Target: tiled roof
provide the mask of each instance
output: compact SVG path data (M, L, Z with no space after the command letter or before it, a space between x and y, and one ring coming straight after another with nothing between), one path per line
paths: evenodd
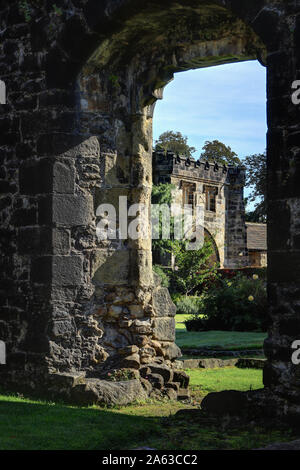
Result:
M267 249L267 224L259 223L252 223L248 222L246 223L247 233L247 246L248 250L262 250L266 251Z

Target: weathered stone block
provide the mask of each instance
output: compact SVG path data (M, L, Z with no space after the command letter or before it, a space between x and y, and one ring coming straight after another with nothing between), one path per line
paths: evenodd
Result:
M147 335L152 333L152 328L151 321L149 320L142 321L140 320L135 320L133 325L134 329L134 331L140 335Z
M86 379L86 384L75 386L72 390L72 397L75 402L87 405L95 404L108 405L125 405L133 402L136 400L142 400L147 398L147 394L143 388L141 382L138 380L132 380L116 382L112 382L95 379Z
M78 256L53 256L52 263L52 274L53 278L52 281L53 285L58 285L69 286L78 285L82 283L83 279L83 261L82 257Z
M173 360L177 358L182 356L182 354L180 348L173 342L162 342L161 345L164 357L165 357L165 359Z
M56 161L53 166L53 193L61 193L65 194L69 193L73 195L75 187L75 169L69 161L65 159L64 161Z
M54 223L61 224L67 226L72 226L87 225L91 224L94 216L93 211L93 203L91 195L67 195L57 195L53 196L52 203L52 219Z
M138 353L139 349L136 345L129 345L124 348L119 349L118 352L119 354L128 356L129 355L133 354Z
M122 334L121 334L113 327L107 324L105 328L103 339L104 344L111 347L115 349L123 348L127 346L128 346L129 342L130 342L128 338Z
M52 232L52 241L51 245L53 254L68 254L70 250L70 231L65 229L53 229Z
M148 396L150 394L152 390L152 386L150 382L147 380L143 378L140 378L141 383L144 389Z
M138 354L136 353L126 357L122 360L121 366L125 368L128 368L139 369L140 365L140 358Z
M144 316L144 312L141 306L133 304L129 306L130 314L132 318L143 318Z
M156 316L163 317L174 317L176 313L176 307L172 301L169 292L167 288L159 288L153 291L153 305L154 313Z
M106 284L117 284L124 283L128 282L129 272L129 252L124 250L125 251L117 251L97 250L95 268L94 281Z
M147 375L147 380L152 384L153 388L158 389L162 389L164 385L164 380L162 376L158 374L151 373Z
M155 339L165 341L175 341L175 322L174 318L171 318L162 317L158 318L155 318L154 322L153 335Z
M151 373L156 374L158 374L163 377L164 381L165 382L163 383L172 382L173 378L173 371L165 365L150 364L147 366L151 369Z
M188 387L190 378L189 377L184 371L180 370L177 370L173 372L173 380L174 382L178 382L180 385L180 387L185 389Z
M52 323L49 334L50 333L52 337L62 337L66 338L72 336L75 332L74 324L69 320L56 320Z
M165 388L168 389L168 388L172 389L176 391L179 391L180 387L180 384L177 382L170 382L165 384Z

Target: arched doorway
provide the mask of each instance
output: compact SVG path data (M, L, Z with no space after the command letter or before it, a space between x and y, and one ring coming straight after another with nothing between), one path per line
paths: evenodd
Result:
M5 144L8 154L16 152L29 159L17 163L16 185L10 189L16 197L25 197L21 208L11 199L8 203L12 216L7 232L15 234L17 252L9 250L5 266L9 287L9 302L26 292L25 329L18 312L5 318L4 339L8 345L8 366L5 371L5 381L18 387L14 370L10 369L9 354L21 354L23 385L33 383L51 372L90 371L99 368L106 355L101 340L103 336L96 317L119 309L111 309L110 290L119 289L122 296L133 294L127 287L134 289L134 299L126 304L135 312L149 313L150 322L137 326L137 336L155 328L162 329L166 319L151 318L151 251L149 241L141 240L100 247L96 245L94 206L101 198L111 202L122 193L131 202L149 202L151 187L151 136L153 108L165 85L176 71L259 57L268 67L268 124L269 202L269 278L270 308L274 321L265 347L269 362L265 370L265 385L279 398L297 395L296 369L290 362L291 340L300 329L297 314L299 266L298 237L296 230L298 195L298 110L290 101L290 89L297 70L298 7L282 2L256 1L166 1L129 1L100 3L93 1L77 1L72 13L63 10L60 18L51 18L47 24L50 34L44 34L44 21L38 21L30 33L34 40L28 43L36 69L35 85L40 92L38 109L35 100L18 103L18 107L12 107ZM106 279L100 279L96 290L102 303L93 304L94 286L92 280L95 272L114 256L113 266L105 270L113 281L105 291ZM29 65L10 57L14 64L7 77L8 90L17 79L29 91L32 77L13 74ZM10 28L17 25L21 18L10 16L4 20ZM53 35L52 21L59 23L58 34ZM106 340L117 345L113 331ZM36 354L40 357L44 367L36 367ZM28 375L25 365L32 365L34 373ZM8 97L14 104L18 98L12 93ZM12 329L17 337L12 348ZM25 232L31 242L24 245ZM29 232L33 223L35 239ZM121 336L128 336L128 325ZM285 222L279 230L278 219ZM39 245L42 230L44 242ZM14 137L19 139L16 149Z

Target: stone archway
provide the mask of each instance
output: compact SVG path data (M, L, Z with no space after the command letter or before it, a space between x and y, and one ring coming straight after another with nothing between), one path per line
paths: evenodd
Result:
M146 202L150 199L152 118L155 101L161 97L162 89L176 71L256 58L268 64L268 127L269 203L269 276L270 312L274 319L265 348L268 360L264 375L268 399L293 401L298 412L297 369L290 361L292 339L298 332L297 306L298 298L297 203L298 110L290 101L290 85L297 77L298 58L294 48L298 39L297 7L282 1L202 1L198 0L157 2L126 0L101 4L96 1L85 2L78 0L58 16L33 4L31 12L32 17L21 35L20 27L24 22L14 5L6 7L2 21L7 68L1 76L7 86L8 116L1 120L6 132L2 142L6 157L3 188L5 192L3 246L6 254L1 337L7 343L8 355L7 364L0 372L8 388L28 388L44 394L42 383L56 395L70 396L70 391L77 383L82 397L88 395L83 376L96 377L111 351L104 344L105 333L99 318L117 307L106 324L113 330L109 341L116 346L114 323L118 313L130 313L124 324L122 337L127 337L127 346L120 342L117 350L128 347L125 359L137 354L141 360L140 350L148 345L133 342L130 320L135 321L136 336L152 336L153 331L172 321L172 305L165 317L154 311L150 241L130 241L117 246L98 246L95 237L95 205L102 200L112 202L121 194L127 195L130 202ZM163 365L170 369L168 354L157 344L143 356L161 357ZM280 231L277 226L277 217L286 222ZM25 56L20 53L25 44L29 53ZM98 285L92 282L97 271ZM115 266L120 268L116 282ZM110 272L112 281L106 282ZM12 175L14 182L6 181Z
M205 239L212 244L213 248L213 253L211 256L210 262L214 264L216 263L219 264L220 262L220 257L218 248L215 240L210 232L206 229L204 229L204 239Z

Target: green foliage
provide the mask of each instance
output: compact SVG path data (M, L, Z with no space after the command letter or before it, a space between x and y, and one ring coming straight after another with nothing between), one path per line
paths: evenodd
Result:
M181 294L182 293L176 292L172 292L170 293L172 300L175 304L176 305L178 301L179 301L184 297L186 297Z
M172 276L173 284L173 289L182 292L186 295L192 293L197 294L197 291L203 289L207 283L214 282L218 277L217 271L218 265L217 263L212 263L211 258L214 252L214 248L210 240L206 239L202 247L197 250L188 250L187 248L188 242L173 241L172 249L175 259L175 269Z
M188 241L179 241L174 239L174 217L171 217L170 239L167 240L163 239L152 240L152 250L161 254L168 253L172 253L175 258L175 270L170 275L172 291L178 291L187 295L203 287L207 281L213 280L217 278L217 263L212 263L211 258L214 253L214 248L212 243L209 239L205 239L203 246L198 250L188 250ZM168 184L160 184L152 187L152 204L165 204L170 206L172 201L172 189L174 189L174 185ZM162 230L162 217L160 217L159 224L160 234Z
M188 315L198 315L200 308L201 302L201 298L196 296L181 296L175 303L175 304L177 308L177 314Z
M153 265L153 271L160 277L161 281L161 285L168 288L170 283L170 280L168 274L166 273L166 269L163 269L161 266L157 265Z
M200 156L200 160L205 160L213 163L215 162L219 164L232 165L237 165L242 164L236 153L228 146L217 140L212 141L206 141L202 149L202 152Z
M266 199L267 189L267 168L266 151L262 154L255 154L247 157L242 161L246 168L246 187L250 188L251 192L249 196L245 201L246 203L251 202L255 202L255 207L254 211L246 211L246 220L250 222L266 222L267 212L267 203Z
M195 148L188 145L188 137L184 136L179 132L169 131L165 131L167 132L162 133L156 141L154 146L155 150L162 149L166 151L172 151L177 154L182 154L191 157L196 150Z
M175 185L169 184L159 184L157 185L153 185L152 187L152 191L151 200L152 204L166 204L170 205L172 202L172 190L175 189Z
M259 279L247 278L239 273L235 278L230 281L226 280L220 280L218 284L205 293L202 297L202 308L200 312L205 318L199 320L195 315L195 320L197 320L199 329L208 330L258 331L260 330L264 331L268 328L269 320L267 310L267 296L266 292L265 281Z

